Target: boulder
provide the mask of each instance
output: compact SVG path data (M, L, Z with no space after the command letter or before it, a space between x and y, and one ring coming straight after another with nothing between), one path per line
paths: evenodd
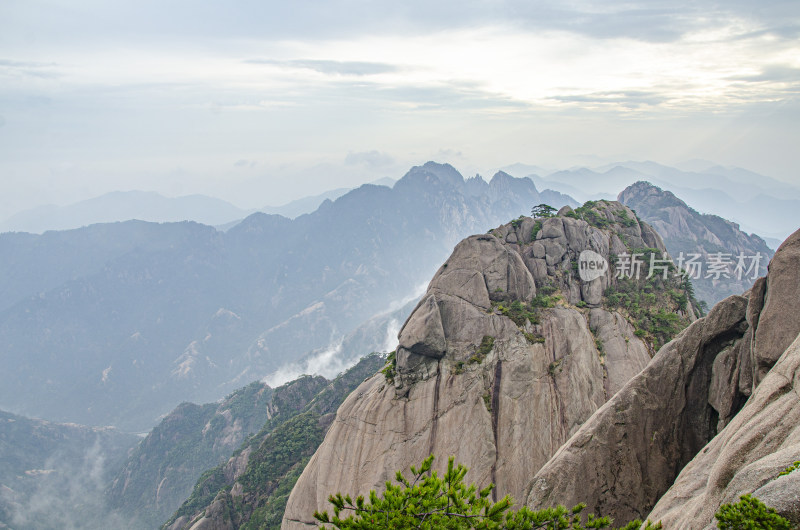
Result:
M439 308L434 294L430 294L421 301L404 326L399 335L399 347L409 352L426 357L441 358L446 350L446 341Z
M800 270L800 229L789 237L778 249L770 262L764 292L764 303L757 322L752 346L755 384L759 383L800 331L800 320L797 316L800 297L800 282L797 275Z

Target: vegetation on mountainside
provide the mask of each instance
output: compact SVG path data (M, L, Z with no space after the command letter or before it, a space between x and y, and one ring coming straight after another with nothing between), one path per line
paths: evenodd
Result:
M722 505L715 515L718 528L724 530L790 530L795 527L788 520L778 514L774 509L767 506L758 499L750 495L742 495L737 503Z
M425 459L419 468L411 467L412 476L409 480L399 470L395 477L397 484L386 482L386 490L380 496L373 490L366 500L362 495L356 498L338 493L328 498L333 507L333 518L326 512L315 512L315 519L334 528L345 530L390 529L396 530L424 528L429 530L486 529L520 530L525 529L603 529L612 527L612 521L607 517L600 517L590 514L584 518L583 513L585 506L581 504L569 509L562 506L536 511L523 507L516 511L511 510L513 500L509 495L494 503L489 497L494 487L493 483L479 491L474 483L468 486L463 482L468 469L460 464L456 465L452 456L448 461L447 471L441 478L436 471L431 471L434 455ZM636 520L620 528L631 530L640 528L643 522ZM654 525L647 521L645 530L661 528L660 524Z
M383 373L387 381L391 384L393 384L396 373L396 351L393 351L388 354L386 361L386 366L381 369L381 373Z
M497 301L492 302L491 311L504 315L511 319L518 327L530 344L542 343L545 341L544 337L536 331L530 332L526 330L528 323L534 326L540 324L540 313L542 309L554 307L557 302L562 299L560 295L554 294L556 290L553 286L542 286L536 296L529 302L523 302L518 300L514 300L509 304Z
M636 335L648 341L656 351L689 324L688 311L689 304L696 306L691 282L684 276L678 275L674 264L666 259L658 249L650 248L631 249L630 256L635 256L640 265L638 274L617 277L615 283L608 287L604 293L606 306L620 310L627 316L636 329ZM612 260L612 266L616 267L616 260Z
M723 504L715 515L718 528L724 530L790 530L794 528L790 521L778 514L775 509L767 506L757 498L748 494L740 496L739 502L728 504ZM777 477L785 476L800 468L800 461L796 461L778 474Z
M226 460L243 439L258 430L269 417L268 407L273 399L273 390L261 382L254 382L226 396L222 402L199 405L188 403L181 404L158 424L153 430L135 449L107 492L107 496L110 506L154 526L159 524L172 513L191 492L194 484L209 466Z
M315 512L314 518L328 528L347 530L410 529L425 528L429 530L485 529L510 530L557 529L561 530L598 529L612 528L613 522L610 518L589 514L584 518L585 504L580 504L570 509L561 505L543 510L532 510L524 506L515 511L511 509L514 501L509 495L494 503L489 497L495 485L479 490L475 484L466 485L463 480L468 470L463 465L454 463L454 457L449 457L447 469L442 477L435 471L430 471L435 456L431 455L423 461L420 467L411 466L412 478L406 478L400 470L395 475L396 484L386 481L386 491L379 495L373 489L367 498L338 493L330 496L329 501L333 507L333 517L327 511ZM742 495L738 503L722 505L715 516L718 528L724 530L792 530L792 524L758 499L749 495ZM653 530L662 528L662 524L635 520L618 528L628 530L640 529ZM800 467L797 462L788 472Z
M794 471L798 469L800 469L800 461L795 461L794 463L778 474L779 478L781 476L787 475Z
M243 529L279 529L289 494L311 456L321 443L332 416L344 400L360 383L377 372L386 361L382 354L373 353L320 389L314 382L322 378L306 376L275 390L272 403L278 403L275 414L257 434L249 437L233 455L238 457L245 450L251 451L245 471L237 480L242 489L242 495L233 497L230 493L233 485L225 476L225 463L206 472L198 481L190 497L164 526L168 526L183 515L195 521L212 502L220 502L224 507L224 522Z
M624 207L611 211L615 219L613 222L602 210L610 208L608 201L588 201L583 205L566 213L565 216L586 221L589 225L603 229L612 226L615 222L625 227L632 227L637 224L637 220L631 219Z
M536 239L537 235L541 230L543 226L543 224L541 220L540 220L535 221L535 222L531 232L530 238L530 242L534 242Z

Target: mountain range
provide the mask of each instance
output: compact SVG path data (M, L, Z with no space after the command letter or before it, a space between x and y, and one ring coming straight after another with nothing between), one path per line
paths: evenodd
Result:
M315 211L324 200L334 200L348 192L351 188L337 188L322 193L300 198L278 206L267 205L257 209L243 209L221 199L199 194L175 197L166 197L156 192L134 191L117 191L63 206L43 205L21 211L0 222L0 232L17 232L40 233L52 230L68 230L100 223L110 223L134 219L158 223L192 221L225 229L229 228L256 211L269 214L280 215L291 219ZM392 187L394 180L387 178L375 180L372 184Z
M360 488L359 483L322 483L313 493L302 478L295 489L308 506L288 498L302 472L314 474L327 437L335 445L379 444L370 460L382 463L379 483L423 447L438 453L454 439L447 410L474 401L470 425L481 426L487 412L492 434L476 445L458 434L458 443L480 451L468 459L472 477L486 477L512 492L544 465L643 369L666 343L703 313L703 305L750 289L754 278L720 281L678 277L628 280L614 276L620 254L637 253L658 259L689 253L765 253L753 275L764 275L772 253L761 238L718 216L699 213L669 191L638 181L618 194L619 201L591 201L581 206L561 193L537 190L532 181L499 173L490 181L463 178L452 166L429 163L413 169L393 187L368 185L322 203L316 212L293 219L258 212L223 229L190 222L160 224L136 221L93 225L75 230L0 234L0 362L9 369L0 389L0 406L31 415L98 425L108 423L139 432L153 430L141 440L107 428L67 426L79 435L72 446L70 495L53 491L67 484L48 462L60 455L55 438L27 457L18 451L50 423L12 415L0 428L0 440L15 439L0 451L0 522L29 520L39 528L52 512L19 500L36 493L61 510L59 522L83 516L91 527L154 528L168 519L170 528L211 525L278 528L288 503L286 526L307 517L315 494L321 505L332 488ZM366 378L380 389L383 420L353 434L333 419L334 412L357 419L351 405L376 399L372 390L350 393ZM706 442L733 420L750 394L724 391L721 376L715 376L711 411L719 425L699 435ZM551 424L536 426L541 437L522 443L514 426L523 423L520 395ZM434 407L419 416L421 432L401 434L416 424L391 425L396 398L414 407ZM595 283L581 279L580 253L592 248L610 265ZM563 206L556 217L525 218L532 204ZM731 346L708 332L709 350ZM393 350L401 342L380 373L386 358L369 352ZM379 448L397 436L390 454ZM533 447L534 454L518 456L519 447ZM466 239L446 258L462 236L489 231ZM718 373L733 354L720 355ZM445 372L449 397L438 386ZM421 441L405 449L401 438ZM526 379L531 363L535 384Z
M528 175L538 187L549 188L568 194L579 201L615 198L611 190L620 190L638 181L647 181L680 197L700 212L717 215L737 223L747 232L753 232L780 242L796 229L795 213L800 205L800 189L775 179L739 168L727 168L709 163L693 164L682 170L652 162L627 161L591 168L582 167L552 172L532 166L516 165L505 169L516 176Z
M0 408L27 415L94 425L112 424L128 430L145 431L181 401L210 402L253 380L266 377L310 353L334 346L368 318L397 308L428 277L455 242L471 232L483 231L505 218L518 216L542 201L559 206L575 203L566 196L546 190L540 193L529 179L517 179L500 172L488 183L479 178L465 179L451 166L430 163L414 168L392 187L365 185L321 206L315 212L292 219L257 212L225 232L193 222L159 224L130 221L38 235L17 233L0 234L0 254L5 274L0 277L3 306L0 316L0 362L5 368L0 379Z

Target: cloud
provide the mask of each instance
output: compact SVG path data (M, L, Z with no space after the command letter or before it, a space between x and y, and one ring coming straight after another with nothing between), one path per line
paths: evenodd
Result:
M44 469L33 475L36 479L30 482L35 485L35 489L22 495L8 492L0 500L7 503L7 509L11 518L10 522L14 527L75 529L80 528L129 528L142 527L139 522L126 519L113 511L105 502L104 490L110 474L106 461L105 449L98 438L94 444L85 450L82 461L77 461L66 451L57 451L48 458L44 465Z
M340 373L354 365L359 360L345 358L342 354L343 339L340 338L333 342L330 346L319 353L297 362L284 365L261 380L270 387L275 388L285 383L296 379L304 374L320 375L328 379L333 379Z
M397 66L382 63L355 61L318 60L306 59L281 60L263 59L249 59L244 61L246 64L261 64L279 66L312 70L321 73L330 75L365 76L395 72L397 71Z
M15 68L41 68L52 67L56 66L56 63L44 63L32 61L18 61L14 60L0 59L0 67Z
M796 83L800 82L800 68L782 64L775 64L764 67L760 73L752 75L735 76L728 79L751 82L766 82L789 83Z
M387 325L385 339L381 351L384 352L395 351L398 345L398 335L402 326L402 322L397 319L391 319Z
M443 159L447 160L451 160L455 158L460 158L458 159L464 158L462 151L454 149L448 148L440 148L437 153L437 157Z
M243 159L242 159L235 161L234 166L240 168L249 168L251 169L255 167L257 163L258 162L254 161Z
M656 106L668 100L667 96L655 92L630 90L632 91L606 91L575 95L554 96L549 99L561 102L568 103L595 104L612 105L630 109L634 109L644 106Z
M23 61L4 59L0 59L0 72L4 71L13 75L32 77L46 79L56 79L62 75L52 70L58 65L55 63L47 63L32 61Z
M356 165L363 165L372 168L377 168L392 165L396 161L389 155L375 150L362 152L351 152L346 155L345 160L345 164L349 166Z

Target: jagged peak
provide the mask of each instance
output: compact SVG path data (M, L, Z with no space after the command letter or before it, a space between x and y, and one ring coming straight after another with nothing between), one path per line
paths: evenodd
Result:
M421 177L432 176L436 178L440 183L457 188L463 186L464 182L464 176L448 163L438 163L433 161L429 161L421 166L413 166L398 182L398 184L407 182L418 179Z
M483 235L470 236L458 244L450 257L433 278L427 292L398 335L398 389L430 376L435 371L429 361L445 358L458 362L468 358L484 336L497 336L506 340L521 333L533 345L545 331L526 319L542 305L577 310L600 309L619 312L638 330L652 353L695 318L695 303L691 291L677 274L660 237L650 226L638 219L633 211L618 201L588 201L576 210L535 218L522 216ZM618 256L637 254L635 269L630 271L629 278L616 276ZM672 271L668 277L650 280L649 268L655 262L656 271ZM579 268L590 257L597 265L597 275ZM670 322L662 329L655 323L660 318ZM644 300L641 291L653 295ZM674 314L675 318L663 316L664 312Z
M618 193L617 200L625 205L635 197L658 197L661 201L665 203L664 206L678 206L693 211L687 204L676 196L671 192L654 185L648 181L637 181Z
M509 174L501 170L494 174L491 180L492 181L499 180L497 181L508 180L517 180L516 178Z

